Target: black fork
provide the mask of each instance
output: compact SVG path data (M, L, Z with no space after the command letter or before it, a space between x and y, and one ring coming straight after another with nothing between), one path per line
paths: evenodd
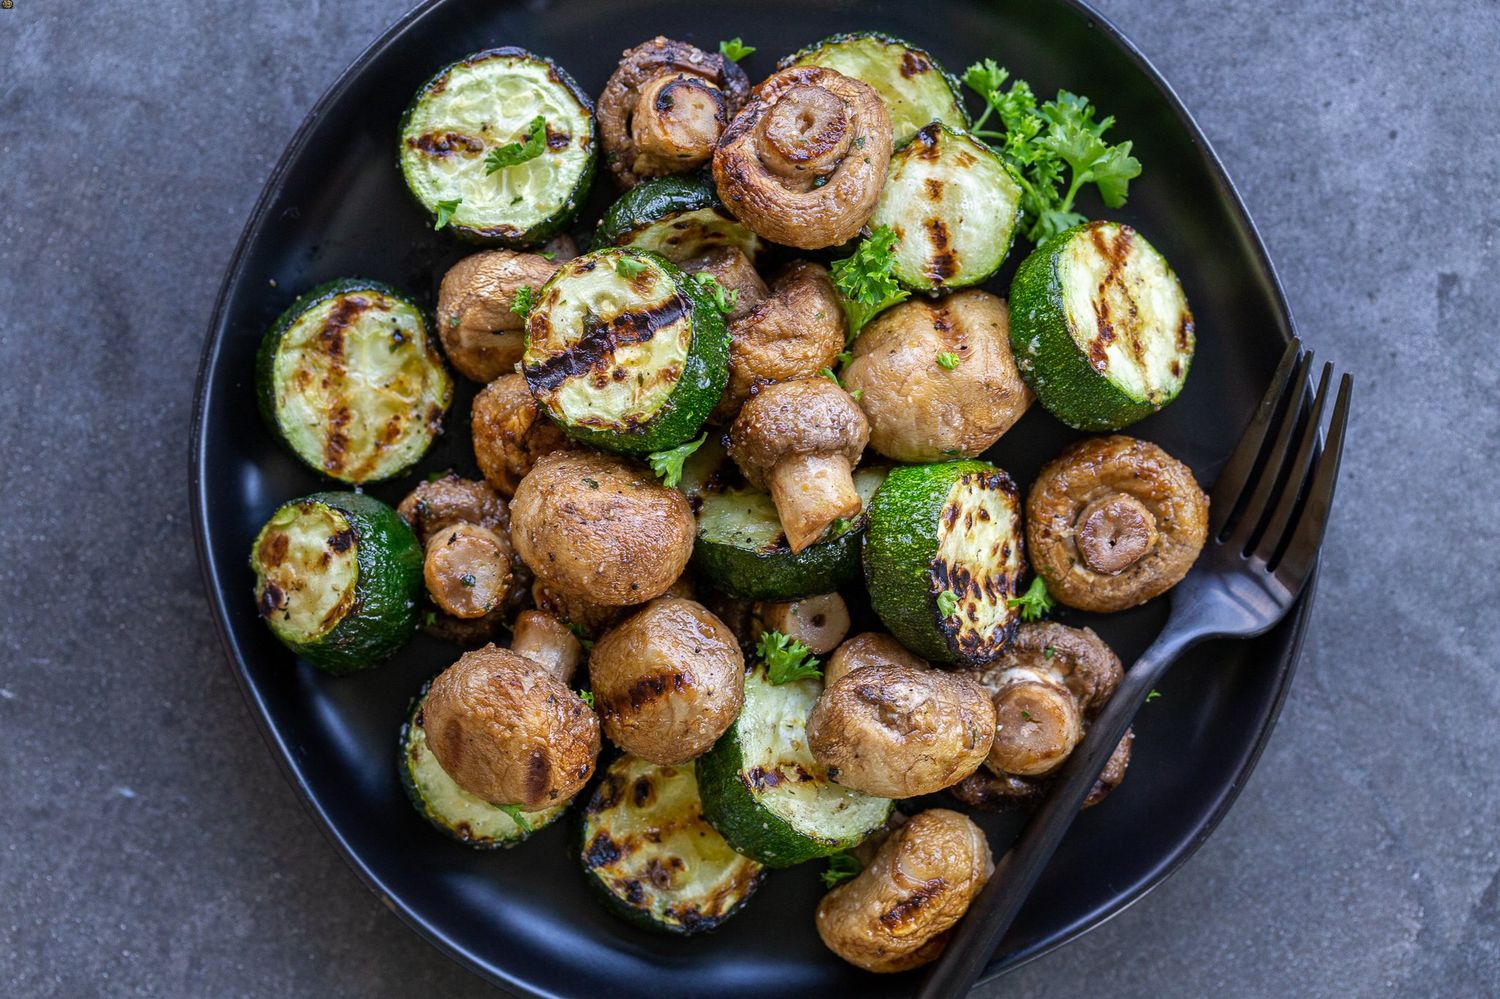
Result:
M922 999L948 999L965 995L982 972L1061 841L1116 746L1150 692L1184 651L1208 638L1258 636L1279 622L1293 605L1315 565L1328 520L1345 437L1352 379L1342 374L1323 446L1317 443L1334 378L1333 365L1325 363L1308 409L1312 357L1295 338L1282 357L1269 389L1211 491L1209 540L1191 572L1171 591L1171 613L1161 633L1133 665L1060 772L1052 788L955 931L918 993Z

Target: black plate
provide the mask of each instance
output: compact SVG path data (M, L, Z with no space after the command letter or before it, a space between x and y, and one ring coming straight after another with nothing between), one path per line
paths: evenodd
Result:
M391 662L366 675L333 680L295 662L256 618L246 560L254 533L280 502L325 485L277 447L255 414L251 360L263 329L300 292L330 278L356 275L388 281L432 302L442 270L467 251L431 228L405 191L394 157L398 116L417 86L447 61L496 44L518 44L559 60L589 93L598 94L620 49L659 32L711 47L735 34L761 49L745 65L754 80L770 71L777 56L839 30L880 29L907 37L955 69L992 55L1047 95L1061 86L1087 94L1119 121L1114 136L1131 138L1144 169L1125 208L1109 215L1137 227L1176 265L1199 322L1199 352L1185 390L1175 405L1131 429L1186 461L1208 483L1242 427L1288 339L1291 323L1282 294L1252 224L1203 136L1145 59L1098 15L1072 0L932 0L922 3L744 3L708 8L698 0L502 4L489 0L439 0L409 14L357 60L309 114L265 187L225 278L202 362L193 439L192 500L202 568L227 654L268 739L323 828L367 884L428 939L498 984L530 994L766 996L905 993L916 977L864 975L824 951L812 927L819 864L774 874L745 911L716 933L689 942L650 935L617 922L591 899L568 849L574 830L560 822L518 850L479 854L447 841L422 822L405 800L395 772L395 740L410 694L458 655L455 648L421 636ZM1204 645L1174 673L1141 718L1129 779L1107 804L1083 814L990 968L991 976L1071 939L1119 911L1166 877L1209 835L1243 784L1275 720L1293 669L1308 606L1307 599L1282 626L1258 641ZM1075 436L1035 407L990 455L1026 486L1041 464ZM1068 613L1062 620L1095 626L1128 662L1147 644L1166 616L1162 600L1107 619ZM473 468L466 429L471 387L456 400L446 435L419 469ZM417 478L413 477L372 491L393 504ZM601 178L587 220L606 202L610 181ZM987 820L999 847L1010 827ZM993 288L1003 294L1014 259Z

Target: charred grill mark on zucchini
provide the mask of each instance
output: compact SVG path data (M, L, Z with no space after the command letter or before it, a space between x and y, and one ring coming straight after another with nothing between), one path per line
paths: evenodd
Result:
M606 321L591 313L585 316L582 334L572 347L543 361L528 372L528 380L535 391L553 391L566 381L590 372L618 379L624 376L624 368L612 368L615 353L622 347L648 342L661 330L680 321L692 311L692 303L683 296L674 294L672 298L658 308L623 313Z
M1018 612L1007 603L1017 593L1024 564L1019 519L1019 493L1009 476L1001 470L964 474L954 487L940 514L942 538L930 571L933 610L940 629L961 660L982 661L994 655L1011 639L1019 622ZM947 590L958 598L957 613L945 618L937 609L938 595ZM1004 497L997 512L982 504L987 491L994 491ZM1007 526L997 522L1009 513L1014 522ZM993 533L986 547L978 539Z

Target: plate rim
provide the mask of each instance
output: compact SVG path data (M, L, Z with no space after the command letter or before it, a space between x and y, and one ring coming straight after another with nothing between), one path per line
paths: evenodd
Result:
M536 988L505 967L481 961L411 909L397 892L388 891L381 879L338 832L323 806L293 762L293 754L249 677L249 667L229 627L229 612L208 539L205 430L210 376L222 347L230 293L240 277L248 250L264 230L271 204L293 162L303 153L312 131L365 66L432 11L454 0L423 0L393 22L351 60L310 107L288 141L254 203L227 264L213 306L195 380L189 450L189 509L199 571L222 652L259 730L282 773L321 832L369 891L436 950L486 981L523 996L551 999L555 994ZM1316 566L1289 616L1290 635L1274 670L1275 692L1256 724L1257 737L1243 748L1231 780L1212 811L1187 843L1170 855L1149 876L1105 905L1083 914L1053 938L990 960L977 984L985 984L1073 942L1119 915L1169 879L1207 842L1236 801L1259 762L1278 721L1301 657L1320 574ZM1266 276L1275 309L1285 323L1275 331L1289 342L1297 327L1278 274L1253 219L1212 144L1165 77L1114 23L1085 0L1054 0L1087 18L1090 27L1105 34L1157 91L1200 148L1212 182L1249 235L1249 247Z

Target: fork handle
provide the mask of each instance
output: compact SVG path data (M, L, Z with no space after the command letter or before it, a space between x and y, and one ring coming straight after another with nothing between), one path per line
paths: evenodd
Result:
M1026 825L1012 848L1000 859L993 874L949 940L940 959L927 974L917 994L920 999L956 999L967 994L982 973L1081 808L1084 801L1151 690L1180 654L1202 637L1168 627L1128 671L1058 775L1048 795Z

